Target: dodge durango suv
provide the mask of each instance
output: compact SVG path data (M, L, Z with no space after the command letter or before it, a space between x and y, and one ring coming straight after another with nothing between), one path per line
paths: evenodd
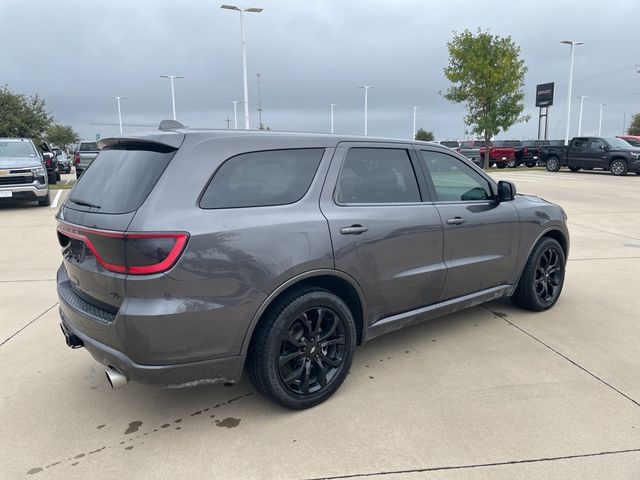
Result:
M163 121L157 131L101 140L99 154L74 187L57 214L57 233L63 259L57 275L62 330L69 347L85 347L105 368L111 387L123 387L129 380L168 386L184 386L220 382L238 383L244 368L257 391L287 408L304 409L326 400L346 379L356 346L389 332L502 297L511 297L517 305L540 312L555 305L563 286L569 241L564 210L535 196L518 195L511 182L497 182L458 153L438 144L366 137L272 132L186 129L174 121Z

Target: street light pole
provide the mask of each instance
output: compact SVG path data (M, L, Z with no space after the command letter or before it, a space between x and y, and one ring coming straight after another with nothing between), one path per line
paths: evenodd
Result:
M329 104L330 108L330 133L334 134L334 108L339 104L335 104L331 103L333 104Z
M410 139L411 140L415 140L416 130L416 112L419 107L415 106L412 106L413 112L413 126L412 133Z
M232 101L234 108L234 128L237 129L238 129L237 115L237 104L241 102L238 101Z
M170 79L171 87L172 108L173 114L173 120L176 120L176 116L175 95L174 80L177 79L184 78L183 76L179 75L160 75L161 78L166 78Z
M367 136L368 134L368 91L370 88L374 88L373 86L365 85L358 87L364 89L364 135Z
M116 96L112 98L115 98L117 102L118 115L119 123L119 130L121 135L123 132L122 122L121 107L121 103L120 103L122 99L126 99L128 97L120 96Z
M247 66L246 49L246 42L244 28L243 15L245 12L256 13L262 12L263 8L247 8L223 4L220 8L237 11L240 13L240 24L241 34L242 50L243 72L243 84L245 129L250 129L249 116L248 91Z
M605 103L601 103L600 106L599 123L598 132L598 136L601 136L602 129L602 125L603 109L606 105Z
M581 136L582 119L584 99L589 97L585 96L578 96L575 98L580 99L579 122L578 125L578 137Z
M574 41L564 40L559 43L571 45L571 58L569 74L568 90L567 101L567 114L565 140L565 145L568 145L570 128L571 107L572 93L573 70L574 66L574 46L581 45L585 42L578 42Z

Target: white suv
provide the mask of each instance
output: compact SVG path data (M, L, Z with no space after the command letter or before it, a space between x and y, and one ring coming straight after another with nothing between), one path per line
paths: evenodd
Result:
M40 154L31 140L23 138L0 138L0 200L16 199L21 200L37 200L40 206L49 206L51 202L46 168Z

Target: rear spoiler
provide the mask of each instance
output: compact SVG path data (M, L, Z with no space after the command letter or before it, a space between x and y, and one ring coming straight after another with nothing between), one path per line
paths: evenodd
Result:
M178 149L182 144L185 138L184 133L170 132L164 132L156 135L133 137L120 137L106 138L98 142L98 146L100 150L109 149L135 149L142 150L146 149L154 151L173 151Z

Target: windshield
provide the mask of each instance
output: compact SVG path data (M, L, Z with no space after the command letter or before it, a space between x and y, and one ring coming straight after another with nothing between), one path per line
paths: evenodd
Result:
M26 141L20 141L4 142L0 141L0 157L36 157L36 153L30 142Z
M456 141L440 141L441 145L448 147L458 147L458 142Z
M625 149L629 149L633 147L629 143L624 140L617 138L605 138L602 140L604 140L608 143L610 147L614 148Z

